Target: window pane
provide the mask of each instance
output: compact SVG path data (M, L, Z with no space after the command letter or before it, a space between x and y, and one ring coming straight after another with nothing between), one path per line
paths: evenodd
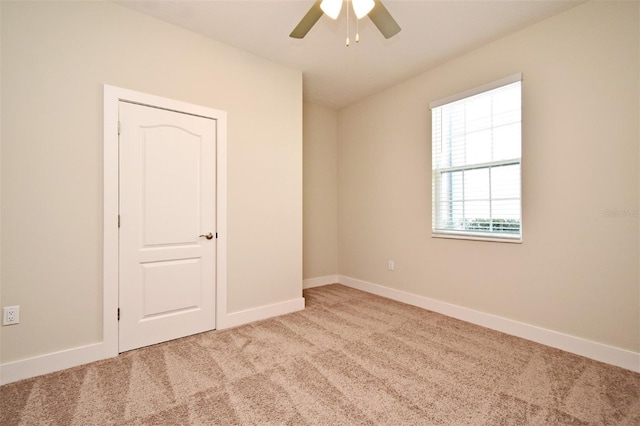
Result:
M464 102L466 115L466 125L465 132L469 133L490 128L491 126L491 120L492 110L491 105L492 101L490 96L478 95L471 98L466 102Z
M521 155L521 134L520 123L516 123L493 128L493 156L492 160L496 161L519 158Z
M469 170L464 172L464 198L467 200L490 200L490 189L489 168L484 168L480 169Z
M517 123L521 122L520 91L520 83L515 83L496 90L493 96L493 126L500 126L506 124Z
M446 160L448 166L454 167L461 166L466 164L466 142L465 135L460 135L456 137L452 137L448 145L451 147L446 151L449 156Z
M489 200L484 201L469 201L465 202L465 207L464 218L470 221L479 219L481 220L490 218L490 212L491 204Z
M463 172L442 172L441 185L442 191L440 197L443 201L454 200L463 200L464 196L463 177Z
M451 230L460 229L462 223L463 215L463 202L459 201L460 202L450 202L443 205L443 209L442 211L443 215L441 218L441 229L447 229Z
M519 219L520 215L520 204L519 200L502 200L496 201L495 199L492 203L492 211L493 219Z
M491 147L492 141L492 133L491 129L486 129L488 130L478 131L467 134L466 155L465 165L484 163L491 161L492 151Z
M520 199L520 164L506 166L494 167L491 170L492 177L491 182L491 193L493 199Z

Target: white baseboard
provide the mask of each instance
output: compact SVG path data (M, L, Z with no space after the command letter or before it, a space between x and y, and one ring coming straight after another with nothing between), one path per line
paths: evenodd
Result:
M118 355L109 352L104 341L93 344L79 347L7 363L0 365L0 385L6 384L25 379L54 372ZM304 309L305 302L303 297L292 300L228 314L223 318L218 319L217 330L237 326L251 322L289 313Z
M640 373L640 353L618 348L550 330L490 314L481 312L403 291L390 288L345 276L339 275L337 282L346 286L422 308L478 325L579 355Z
M47 354L7 363L0 365L0 385L1 385L49 373L108 358L114 355L107 353L104 342L84 346Z
M278 303L267 305L227 314L225 317L218 319L217 329L220 330L245 324L252 322L261 320L302 310L305 308L305 299L301 297L294 299Z
M327 276L317 277L303 280L303 289L305 289L332 284L338 283L339 275L329 275Z
M640 373L640 353L633 352L508 319L383 286L341 275L332 275L304 280L303 288L309 288L336 283L405 303L519 337ZM65 369L115 356L108 351L104 342L97 343L7 363L0 365L0 385ZM294 312L304 309L305 302L303 297L283 302L232 313L218 319L217 329L223 329Z

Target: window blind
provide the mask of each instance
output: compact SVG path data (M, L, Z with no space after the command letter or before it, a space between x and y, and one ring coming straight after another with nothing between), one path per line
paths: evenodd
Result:
M435 237L444 237L520 241L522 233L521 218L521 76L520 74L432 103L432 230Z

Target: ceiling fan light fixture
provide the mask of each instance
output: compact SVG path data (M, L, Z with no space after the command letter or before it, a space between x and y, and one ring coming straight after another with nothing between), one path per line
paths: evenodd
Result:
M331 18L335 20L339 16L342 6L343 0L322 0L320 7L325 14Z
M289 36L301 40L324 14L336 20L341 12L343 2L347 1L347 33L349 30L349 10L348 3L353 2L352 6L356 15L356 25L362 17L368 16L373 23L384 37L385 39L389 39L401 31L400 27L383 4L382 0L339 0L315 0L312 6L293 30ZM356 29L356 43L359 38L358 32Z
M364 17L373 9L374 5L374 0L352 0L353 8L357 19L360 19Z

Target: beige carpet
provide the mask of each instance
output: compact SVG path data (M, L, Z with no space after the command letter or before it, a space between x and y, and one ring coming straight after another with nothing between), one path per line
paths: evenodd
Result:
M334 425L348 424L425 425L640 425L640 375L587 359L338 285L333 285L305 290L306 310L232 329L206 333L130 352L114 358L0 387L0 425L71 425L143 424L164 425L301 424Z

